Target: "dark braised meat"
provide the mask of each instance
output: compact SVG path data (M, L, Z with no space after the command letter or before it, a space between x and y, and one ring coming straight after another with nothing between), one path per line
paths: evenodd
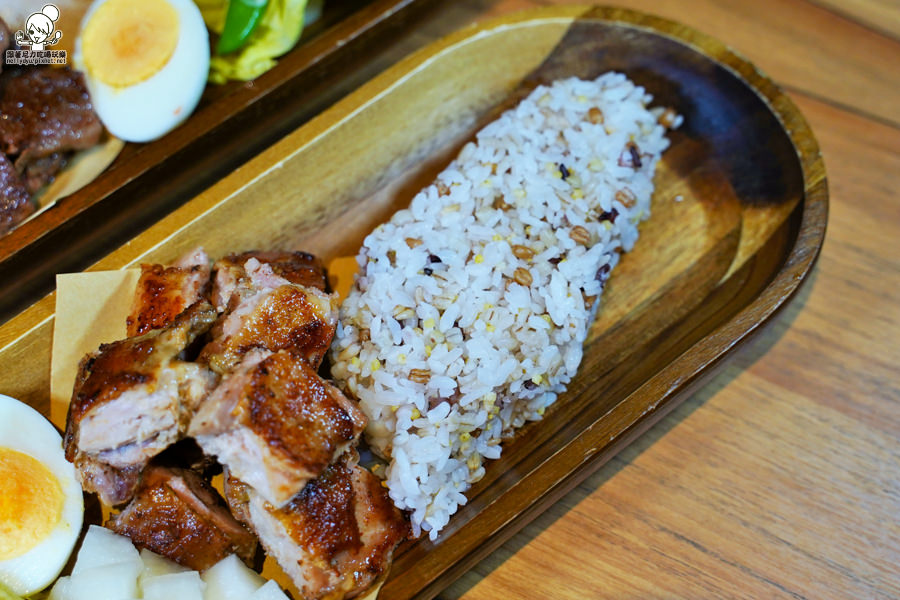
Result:
M35 211L35 205L30 199L30 195L22 179L18 174L6 155L0 154L0 236L11 230Z
M5 52L10 46L12 38L10 31L4 20L0 17L0 74L3 71Z
M194 570L205 570L229 554L235 553L250 566L258 548L257 539L232 516L220 495L197 474L189 470L154 465L147 468L133 499L119 514L112 517L106 524L108 528L131 539L137 546L146 548Z
M23 173L33 161L57 153L65 153L92 147L99 141L103 131L102 125L93 110L82 74L66 68L35 68L6 70L0 78L0 137L0 150L14 159L14 163L18 172Z
M91 470L79 468L94 463L129 472L143 468L152 457L183 437L195 409L217 381L217 376L201 365L182 361L179 356L196 338L207 331L215 319L215 310L206 302L199 302L184 312L169 326L144 335L102 345L97 352L85 357L80 364L67 419L65 438L66 458L75 464L84 489L98 494L105 504L117 505L129 500L129 488L92 475L97 469L95 464Z
M127 334L132 337L170 324L177 316L189 306L202 299L209 283L211 274L209 257L201 247L192 251L168 267L156 264L141 264L141 276L137 284L131 312L127 320Z
M251 353L235 372L224 377L221 383L202 403L191 422L189 433L206 452L214 455L236 477L253 486L264 499L276 506L282 506L302 489L310 479L317 477L358 438L366 424L365 416L355 402L348 399L335 387L318 376L311 366L285 350L267 356L263 353Z
M56 174L66 165L68 155L63 153L55 153L33 160L27 164L22 174L27 189L29 193L34 194L45 185L55 179Z
M250 487L232 477L227 479L225 489L226 497L235 514L249 519L268 555L274 557L307 600L330 598L352 598L364 591L388 568L396 546L409 536L409 525L402 513L394 506L380 480L357 464L358 458L355 452L349 452L317 479L311 482L283 508L277 509L268 504Z
M246 353L256 350L276 351L285 349L308 361L314 369L318 367L328 349L334 334L337 321L338 307L336 295L323 292L319 287L298 284L284 277L288 275L298 280L311 280L307 267L315 260L301 252L287 256L299 256L297 263L275 262L276 267L252 257L246 260L243 265L220 261L215 264L216 273L211 300L223 314L212 330L213 340L202 351L199 360L208 363L212 369L221 374L231 371L242 361ZM324 274L316 267L316 277L314 282L324 287Z
M103 128L93 109L81 74L66 68L37 67L2 69L5 50L12 45L13 39L6 24L0 18L0 235L6 234L34 211L36 207L27 197L49 183L64 166L72 152L94 146L102 136Z

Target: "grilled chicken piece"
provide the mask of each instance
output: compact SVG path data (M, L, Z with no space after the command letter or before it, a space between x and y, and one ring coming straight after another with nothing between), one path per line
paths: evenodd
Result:
M134 498L121 513L112 517L105 525L114 531L129 537L137 546L146 548L195 570L205 570L229 554L235 553L250 566L258 549L257 539L232 516L220 495L196 473L190 470L152 465L147 468Z
M178 355L200 335L207 331L217 315L209 302L199 302L177 317L169 327L101 346L97 352L86 356L81 363L68 413L65 440L66 458L75 464L84 489L98 494L105 504L118 505L129 499L135 483L134 472L139 473L151 458L185 435L190 418L201 400L215 385L217 376L201 365L180 360ZM116 482L116 472L127 473L129 482Z
M102 502L110 506L115 506L127 502L135 493L140 483L145 464L141 462L127 467L117 468L101 461L98 456L81 452L76 452L73 459L69 458L74 464L77 476L84 491L97 493Z
M261 277L269 278L268 288L273 288L288 283L315 288L324 292L326 283L324 268L315 256L302 252L266 252L252 251L227 256L217 261L214 268L216 273L212 296L214 304L220 312L225 311L233 300L237 301L258 291Z
M388 568L396 546L410 535L409 525L402 513L394 506L380 480L357 464L358 458L355 451L350 451L307 486L283 508L277 509L269 504L251 487L232 477L226 479L225 494L233 513L247 520L256 532L268 555L274 557L296 586L306 600L352 598L365 591Z
M355 403L347 398L335 387L318 376L311 366L285 350L268 355L260 352L251 353L234 373L225 377L198 409L188 430L207 454L212 454L238 478L253 486L265 500L276 506L282 506L303 488L307 481L318 476L357 439L366 426L365 416Z
M292 270L281 263L264 263L255 258L249 258L241 268L218 262L212 296L213 302L218 308L226 311L213 328L213 340L202 351L199 360L208 363L212 369L221 374L231 371L240 363L247 352L258 349L273 351L287 349L306 360L316 369L327 351L335 332L338 313L337 295L327 294L317 287L301 285L287 279L286 274L298 280L308 280L308 269L296 267Z
M214 339L202 351L198 360L205 362L214 370L221 374L231 371L240 363L248 352L255 350L279 351L286 350L307 361L313 368L317 369L329 347L335 331L338 311L337 297L313 289L289 284L258 293L242 301L235 310L221 317L212 331Z
M168 267L156 264L142 264L140 278L137 285L131 313L127 319L127 336L135 336L168 325L186 308L203 298L210 281L211 270L209 257L201 247L192 251Z

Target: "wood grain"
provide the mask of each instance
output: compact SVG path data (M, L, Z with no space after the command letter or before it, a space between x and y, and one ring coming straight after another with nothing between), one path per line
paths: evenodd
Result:
M791 94L817 134L827 165L832 199L827 239L812 280L770 328L740 352L719 376L649 432L439 596L444 600L499 598L895 598L900 596L900 527L900 456L898 452L900 385L897 366L900 361L900 251L900 211L895 192L900 164L900 129L842 108L832 95ZM780 80L796 90L811 87L803 78L786 76ZM780 59L761 47L747 53L755 61ZM695 22L708 17L690 11L682 21ZM839 67L835 76L858 76ZM784 27L808 27L801 21ZM898 102L897 89L887 99Z
M895 68L900 61L900 41L886 37L842 16L805 0L759 0L752 2L741 0L621 0L615 4L669 18L694 27L721 40L752 60L762 71L791 88L797 88L832 102L895 124L900 123L896 105L896 90L900 88L900 70ZM539 4L557 4L578 3L578 0L539 0Z
M836 13L896 39L900 39L900 6L893 0L812 0L817 4L823 6Z

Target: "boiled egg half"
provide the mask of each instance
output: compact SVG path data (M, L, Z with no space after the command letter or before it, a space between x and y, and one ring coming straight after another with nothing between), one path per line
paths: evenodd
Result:
M60 434L42 415L30 407L10 397L0 395L0 582L19 596L27 596L48 586L58 575L67 562L81 530L84 510L82 490L76 479L73 465L65 459Z
M204 89L208 73L210 56L208 33L199 10L192 0L95 0L85 14L75 48L75 66L83 72L95 111L111 134L126 141L145 142L158 138L176 127L194 110Z

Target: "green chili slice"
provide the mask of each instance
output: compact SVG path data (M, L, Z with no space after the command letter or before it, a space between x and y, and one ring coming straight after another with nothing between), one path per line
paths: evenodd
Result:
M270 0L229 0L223 31L218 41L217 48L217 54L226 54L236 51L244 45L259 23Z

